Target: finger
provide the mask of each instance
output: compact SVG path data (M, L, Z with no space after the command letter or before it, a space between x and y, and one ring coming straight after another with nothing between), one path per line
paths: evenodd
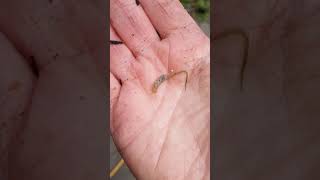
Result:
M116 78L120 80L120 82L124 82L134 78L136 77L134 69L134 64L137 63L134 57L131 52L117 35L112 27L110 25L110 40L112 40L110 43L110 68L111 72L115 75ZM119 42L117 43L112 43L114 42Z
M149 19L143 10L140 4L137 4L135 0L111 0L110 5L110 11L111 11L110 15L111 23L114 28L121 38L132 52L136 56L143 52L146 47L149 47L152 42L159 41L159 38L156 31L151 23Z
M155 28L160 34L163 39L174 33L183 31L190 32L202 32L201 30L193 19L184 8L182 4L181 4L179 0L140 0L144 10Z
M26 110L30 102L30 99L32 92L34 76L31 70L26 61L18 52L14 47L2 33L0 33L0 101L0 179L9 179L3 170L3 164L7 169L8 161L8 152L9 144L13 138L17 135L17 133L20 129L23 122Z

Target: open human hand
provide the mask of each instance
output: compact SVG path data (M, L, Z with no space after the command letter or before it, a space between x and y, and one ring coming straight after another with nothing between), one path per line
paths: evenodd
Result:
M111 21L110 32L110 60L111 132L115 142L123 158L135 176L139 179L209 179L210 173L209 168L210 154L209 150L210 122L210 41L188 14L178 0L141 0L140 2L132 0L110 0L110 17ZM152 88L155 82L161 75L180 72L185 70L188 76L182 73L172 76L161 84L155 92ZM188 77L187 82L185 90L185 77Z

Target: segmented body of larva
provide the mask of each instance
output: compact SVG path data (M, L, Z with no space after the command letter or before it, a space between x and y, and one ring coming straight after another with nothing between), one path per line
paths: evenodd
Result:
M168 80L173 77L179 74L184 73L185 73L186 77L185 84L185 90L186 88L188 77L188 72L186 71L173 72L173 70L170 70L172 71L168 74L163 74L158 77L154 82L152 86L152 92L155 93L156 93L159 87L164 81Z

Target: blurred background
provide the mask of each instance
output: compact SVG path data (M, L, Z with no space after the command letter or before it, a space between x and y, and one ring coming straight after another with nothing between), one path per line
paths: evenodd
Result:
M208 0L181 0L181 2L189 13L197 22L204 32L209 36L210 36L210 1Z
M206 34L210 37L210 1L208 0L181 0L181 2L189 13L195 20ZM123 165L121 169L118 172L112 179L113 180L135 180L135 179L126 165ZM110 168L113 168L115 165L121 158L114 144L111 136L109 137L110 141Z

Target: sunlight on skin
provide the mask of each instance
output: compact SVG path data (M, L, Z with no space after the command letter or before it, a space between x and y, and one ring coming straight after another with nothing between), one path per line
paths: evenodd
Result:
M142 179L183 179L187 177L193 179L208 179L210 174L209 169L210 154L209 150L210 98L209 89L210 67L210 42L206 36L183 8L179 1L140 1L141 5L137 6L133 1L112 0L110 5L111 9L111 32L110 36L111 40L122 40L124 44L110 45L111 57L111 71L117 79L120 90L118 95L111 94L112 97L119 97L116 101L112 102L113 111L111 121L112 136L124 159L137 178ZM186 91L184 87L185 78L183 74L175 76L163 82L155 94L151 91L154 82L160 75L172 72L188 71L188 81ZM156 31L162 36L159 38Z

